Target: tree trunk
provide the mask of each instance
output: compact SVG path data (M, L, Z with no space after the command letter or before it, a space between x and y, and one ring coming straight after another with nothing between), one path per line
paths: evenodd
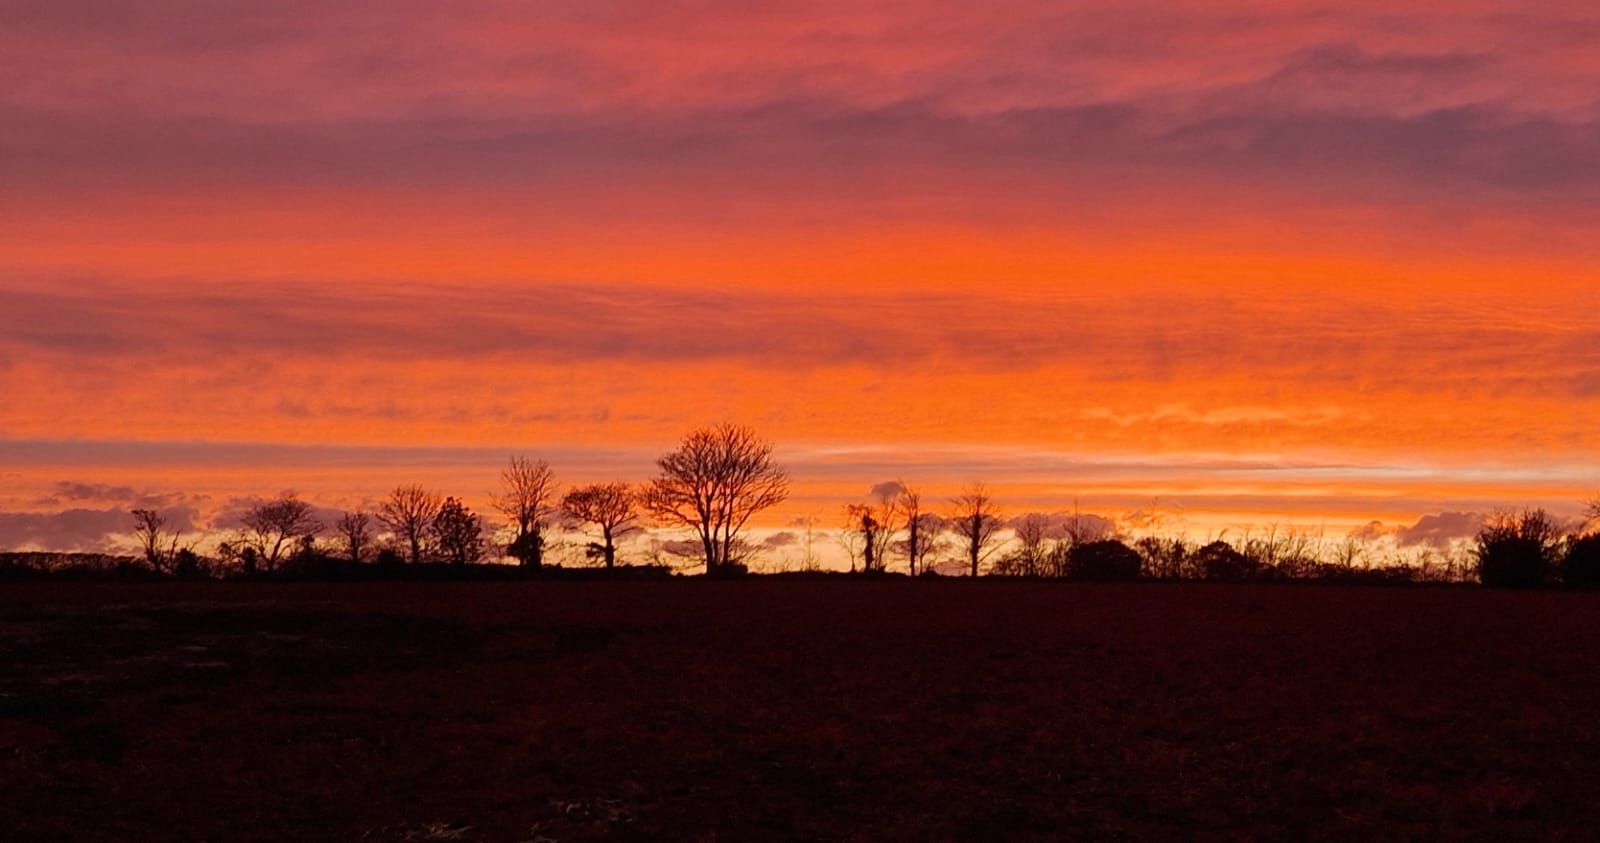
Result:
M980 535L982 524L981 516L974 515L971 524L969 556L970 558L971 576L975 578L979 575Z
M708 534L702 534L702 543L705 555L706 569L706 575L710 576L716 573L717 562L716 556L717 546L715 538Z

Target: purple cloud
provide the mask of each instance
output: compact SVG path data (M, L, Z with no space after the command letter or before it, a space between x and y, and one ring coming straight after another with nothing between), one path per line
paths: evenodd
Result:
M1423 516L1414 524L1395 531L1396 540L1402 546L1427 545L1442 549L1447 548L1454 541L1469 538L1476 535L1483 525L1484 515L1473 512L1443 512Z
M874 499L889 498L893 498L901 494L905 491L904 485L899 480L892 480L877 483L873 485L869 491L869 495Z
M104 509L72 508L55 512L0 512L0 549L12 550L29 549L76 552L111 552L128 549L134 522L127 508L113 507ZM197 510L191 506L175 506L158 510L167 521L167 531L188 534L191 539L197 538Z

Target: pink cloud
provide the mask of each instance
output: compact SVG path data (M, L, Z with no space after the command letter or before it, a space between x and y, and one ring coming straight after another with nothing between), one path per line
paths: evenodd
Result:
M12 181L45 193L94 173L95 181L150 185L366 184L548 190L570 180L602 193L652 181L683 191L762 189L778 184L795 194L844 195L860 180L923 196L997 189L1042 199L1085 190L1104 196L1186 180L1237 190L1244 181L1280 194L1310 187L1354 197L1399 197L1423 188L1453 195L1491 190L1556 193L1593 204L1600 180L1592 154L1599 116L1591 96L1597 68L1578 33L1600 28L1600 15L1585 7L1553 7L1512 16L1488 3L1450 9L1244 5L1201 10L1177 3L1094 5L1010 4L1004 14L977 15L958 3L903 5L890 13L849 3L813 3L803 9L718 2L667 11L648 5L453 3L447 15L432 4L389 3L244 5L223 15L171 0L128 8L106 3L35 4L12 16L0 41L10 59L0 97ZM786 183L778 174L799 169L807 178Z

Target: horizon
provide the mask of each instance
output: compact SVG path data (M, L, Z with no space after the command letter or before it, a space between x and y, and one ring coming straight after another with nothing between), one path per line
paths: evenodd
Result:
M13 10L0 45L19 70L0 84L0 394L0 549L97 550L126 546L138 501L185 509L193 527L223 534L241 506L291 490L320 508L351 509L415 481L483 512L508 455L548 459L563 484L642 479L687 430L731 420L773 441L796 492L757 525L775 533L808 516L830 531L875 484L904 479L939 503L971 481L989 483L1006 515L1083 511L1137 530L1204 536L1267 528L1396 536L1437 529L1467 539L1472 516L1533 506L1573 520L1600 490L1600 69L1591 49L1600 9L1563 3L1507 15L1496 3L1231 5L1018 3L999 16L938 2L879 9L829 1L801 9L713 3L668 13L647 4L451 4L267 4L212 13L172 0L127 8L72 1Z
M1092 533L1129 542L1148 537L1180 540L1196 547L1218 539L1234 544L1270 536L1306 538L1311 557L1326 561L1351 547L1360 547L1358 566L1381 568L1461 555L1488 518L1533 509L1549 509L1559 525L1576 533L1592 519L1592 501L1536 501L1424 514L1413 521L1373 517L1378 510L1346 510L1343 520L1330 520L1316 496L1308 504L1323 519L1280 517L1293 502L1278 495L1239 496L1238 507L1219 518L1215 511L1193 516L1177 500L1101 493L1089 498L1099 506L1085 506L1081 494L1064 500L1058 489L1042 483L996 485L979 479L960 483L906 471L865 488L851 487L848 480L796 477L782 456L806 450L774 448L779 465L790 472L790 494L775 507L757 513L744 535L750 546L741 559L759 570L849 570L858 562L849 546L846 506L876 501L884 488L911 488L922 493L924 510L948 519L960 494L975 481L994 493L1001 525L996 551L1015 547L1017 523L1043 517L1049 542L1067 538L1067 523L1079 522ZM256 457L254 480L226 496L174 490L158 492L137 484L139 463L135 461L125 484L57 482L34 507L62 507L58 512L21 516L0 512L0 534L28 537L0 547L0 551L139 554L130 511L144 507L162 513L174 543L207 555L218 554L220 544L242 540L245 516L252 508L285 496L304 500L318 526L318 543L337 553L335 523L345 512L375 513L394 486L416 483L439 495L458 498L483 519L486 562L513 562L506 544L516 530L494 507L493 499L505 489L498 476L505 463L466 468L461 455L488 456L489 449L284 448L249 446ZM380 462L395 473L394 454L408 455L397 483L380 487L367 480L361 497L330 497L303 486L256 493L271 454L321 454L331 488L348 489L374 465L372 454L391 456ZM661 549L689 538L683 527L661 522L641 512L634 522L639 530L619 543L619 563L640 564L676 556ZM559 513L551 516L550 563L569 565L599 564L583 555L584 544L597 536ZM555 498L586 483L621 481L640 489L649 477L616 471L568 477L554 464ZM1270 464L1233 459L1204 467L1209 471L1239 475L1282 470ZM1133 460L1100 462L1100 471L1161 471L1164 467ZM475 493L436 484L466 474L496 488ZM812 471L839 455L836 448L811 449ZM1002 459L975 457L969 463L991 468L1016 464L1014 453ZM930 558L959 567L959 548L942 547ZM1349 466L1301 467L1299 471L1346 472L1359 478L1367 470ZM397 538L377 524L373 536L381 547L397 547ZM607 450L610 465L620 468L639 455ZM290 462L284 477L305 476L304 462ZM904 567L903 551L891 552L889 569ZM954 454L940 451L937 466L948 467ZM698 564L692 552L675 565L690 568ZM865 462L846 462L842 467L847 476ZM156 452L169 454L193 445L166 446ZM925 469L928 463L905 462L898 466ZM1244 505L1262 506L1254 519ZM901 535L904 525L895 522L891 534Z

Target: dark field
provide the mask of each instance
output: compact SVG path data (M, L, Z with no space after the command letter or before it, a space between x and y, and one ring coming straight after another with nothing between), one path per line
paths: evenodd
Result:
M1047 840L1065 838L1375 838L1588 839L1600 837L1600 596L1437 589L1176 585L1097 586L984 581L755 581L638 583L13 585L0 588L0 838L15 840Z

